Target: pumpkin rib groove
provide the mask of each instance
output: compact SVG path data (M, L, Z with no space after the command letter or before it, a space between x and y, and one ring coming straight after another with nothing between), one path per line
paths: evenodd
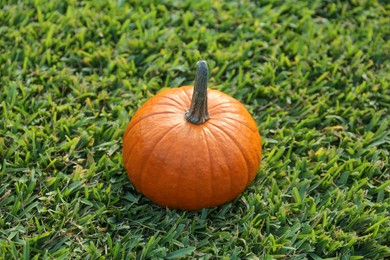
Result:
M172 150L173 149L171 149L174 144L175 146L175 142L170 142L169 146L165 147L167 152L165 154L164 158L162 160L163 163L167 162L167 158L169 158L169 155ZM164 178L164 175L160 174L159 174L158 178L155 179L156 183L158 183L163 176ZM177 182L174 188L173 186L174 191L175 190L177 189ZM149 198L150 199L153 201L155 199ZM175 132L180 132L180 130L179 128L178 131ZM165 206L170 206L168 205L162 205ZM180 125L179 123L178 125Z
M250 175L249 168L250 164L248 162L246 158L248 157L244 156L244 153L243 156L246 162L247 166L248 177L247 182L247 184L248 186L251 181L249 175ZM225 121L225 123L229 125L234 128L235 128L235 126ZM248 154L250 155L253 153ZM241 146L240 147L241 149ZM256 160L257 162L257 159Z
M215 113L213 113L214 117L215 115L228 114L241 114L242 112L242 110L241 109L238 109L234 110L228 110L218 111ZM232 104L234 104L233 102Z
M171 101L178 105L178 107L182 108L183 106L183 104L178 101L177 100L167 96L163 96L159 97L162 99L166 99Z
M190 109L188 108L190 107L186 108L186 106L191 104L191 98L192 93L188 93L188 89L190 89L186 86L182 86L184 87L177 88L183 91L177 95L178 100L175 101L183 108L186 109ZM179 99L180 101L178 101ZM181 102L181 105L180 103Z
M123 140L123 143L125 143L128 133L139 123L143 120L152 116L164 114L177 114L174 112L167 111L163 111L161 112L157 112L145 115L146 116L143 116L132 124L130 127L131 128L126 129Z
M148 164L149 161L152 156L152 155L158 146L162 141L166 137L167 137L169 133L176 129L182 123L179 123L175 125L168 129L169 130L162 135L149 153L148 156L144 162L144 166L140 172L139 177L139 186L141 191L143 190L142 183L143 185L143 181L142 180L146 171Z
M128 169L128 165L130 161L130 158L137 145L138 145L141 140L141 138L139 138L132 147L130 152L129 153L128 158L127 156L127 161L125 165L125 168Z
M242 150L242 149L241 145L236 142L234 138L227 133L217 125L216 125L211 122L209 123L212 125L221 132L225 135L229 137L236 146L238 149L238 150L240 153L246 167L247 179L246 183L248 183L249 175L249 165L247 160Z
M220 106L228 104L237 104L234 102L225 102L223 103L217 103L217 104L212 106L207 109L209 109L209 113L210 112L214 109Z
M176 191L173 201L175 202L175 205L179 205L180 203L179 198L180 200L181 196L179 189L177 187L181 182L180 183L181 175L182 174L177 174L177 181L175 182L175 186L174 190ZM182 165L184 158L183 154L181 157L180 155L180 163L178 164L179 168L180 169ZM183 126L182 128L184 128Z
M215 141L217 140L212 130L211 132L210 129L206 128L203 129L207 129L210 134L210 135L214 140L216 144L216 145L219 149L217 155L221 150L222 154L224 152L220 145L219 146L219 142ZM228 177L229 175L229 193L232 194L233 190L233 183L232 178L230 174L227 174ZM230 172L229 162L228 164L226 157L222 157L224 160L226 164L226 166L229 172ZM210 159L211 161L211 158Z
M155 104L155 106L169 106L170 110L173 108L177 109L181 109L182 105L181 104L179 108L179 105L175 106L174 104L170 103L166 103L160 102L162 103L158 102L160 103ZM174 111L166 111L166 113L172 112Z
M212 174L213 176L212 169L212 163L213 161L211 155L208 139L204 130L206 129L204 128L203 127L202 131L204 138L205 143L208 153L209 163L209 167L210 185L211 186L210 193L210 197L212 201L213 196L213 192L214 188L213 179Z
M233 183L232 176L230 174L226 174L229 176L229 193L232 194L233 192ZM226 157L225 156L221 158L225 159L224 160L226 164L226 166L229 172L230 172L230 169L229 164ZM220 149L218 150L221 151L222 153L225 152L221 148L219 144L219 142L216 142L218 145ZM212 131L210 131L211 135L214 137L215 141L216 139Z
M241 124L242 125L246 127L252 131L253 134L254 132L255 136L257 132L255 131L249 126L245 124L243 124L245 123L241 121L230 117L224 117L220 119L229 119ZM215 119L219 120L217 118L213 118Z
M223 119L227 113L227 115L235 114L239 114L242 112L240 111L237 110L233 111L221 111L216 113L212 113L211 117L215 119Z

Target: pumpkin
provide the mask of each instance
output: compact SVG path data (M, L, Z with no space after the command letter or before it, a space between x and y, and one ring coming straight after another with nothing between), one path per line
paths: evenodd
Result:
M137 190L156 203L165 207L187 210L194 210L213 207L227 203L237 197L254 179L258 170L261 159L262 144L256 123L250 114L240 102L221 92L207 88L208 74L208 69L205 61L198 61L197 66L194 87L186 86L165 90L154 96L141 106L129 123L123 137L123 162L129 178Z

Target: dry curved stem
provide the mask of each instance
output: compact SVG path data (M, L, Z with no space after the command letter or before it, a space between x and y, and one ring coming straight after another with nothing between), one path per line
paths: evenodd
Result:
M207 95L208 73L208 69L206 61L198 61L196 64L196 75L195 79L194 88L190 109L186 111L185 116L186 120L191 123L195 124L200 125L206 122L210 117L207 108Z

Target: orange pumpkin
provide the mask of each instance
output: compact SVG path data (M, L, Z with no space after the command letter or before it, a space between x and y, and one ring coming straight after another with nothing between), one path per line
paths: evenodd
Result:
M198 61L194 87L187 86L165 90L148 100L134 115L125 132L123 142L123 159L126 170L131 181L138 190L153 201L162 206L187 210L195 210L217 206L230 201L237 197L254 179L261 161L261 153L262 149L261 140L256 123L244 106L238 101L224 93L207 88L208 69L205 61Z

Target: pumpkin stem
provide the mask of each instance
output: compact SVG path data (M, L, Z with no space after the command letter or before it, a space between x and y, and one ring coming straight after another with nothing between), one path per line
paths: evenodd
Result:
M206 122L209 118L207 107L207 95L208 73L208 69L206 61L198 61L196 64L196 74L193 93L190 109L186 111L185 116L186 120L191 123L200 125Z

